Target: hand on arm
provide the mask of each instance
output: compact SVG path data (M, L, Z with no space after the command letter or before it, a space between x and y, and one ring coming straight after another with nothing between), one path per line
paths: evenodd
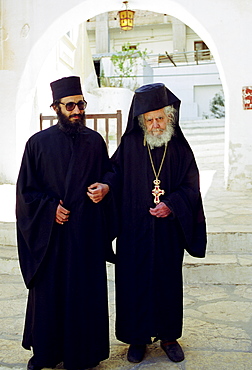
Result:
M69 211L63 207L63 202L61 199L60 202L57 208L56 212L56 216L55 221L59 224L63 225L67 220L68 222L69 217L70 211Z
M101 201L109 191L109 186L106 184L96 182L88 187L88 191L87 194L91 200L95 203L97 203Z
M149 213L154 216L159 218L163 218L168 216L172 213L168 206L165 205L165 203L161 202L154 208L150 208Z

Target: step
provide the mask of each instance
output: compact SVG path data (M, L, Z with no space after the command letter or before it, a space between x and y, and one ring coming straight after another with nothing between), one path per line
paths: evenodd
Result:
M220 254L251 254L252 236L252 232L233 232L207 232L207 253L212 255L213 254L217 255Z
M16 275L20 275L20 270L18 258L18 254L17 247L13 246L0 245L0 273L3 274Z
M247 285L252 283L252 258L251 254L209 254L204 258L195 258L190 256L186 252L184 259L184 264L183 271L185 283L192 284L196 283L213 284L243 284ZM19 266L17 248L10 246L0 246L0 268L1 274L20 275L20 270ZM110 263L108 263L108 279L114 281L114 266Z
M214 119L212 120L189 120L191 121L186 120L182 120L180 121L180 125L183 129L190 128L202 128L202 129L206 128L210 128L214 131L217 128L222 128L224 131L225 127L225 119Z
M208 242L207 247L208 253L222 254L225 253L229 254L244 253L248 254L251 253L252 237L252 232L233 232L208 232L207 237ZM5 246L16 246L16 227L14 222L0 222L0 245Z
M252 282L252 255L209 255L204 258L195 258L186 254L184 258L183 271L184 284L211 284L242 285L250 285ZM112 264L108 263L107 271L109 280L114 281L114 267Z
M225 134L224 129L220 128L218 128L214 129L214 132L211 128L207 129L209 128L183 128L182 131L185 136L190 138L190 140L196 140L196 138L201 138L204 140L208 140L214 142L216 140L224 142Z
M190 284L198 283L211 284L224 284L247 285L252 285L252 254L226 254L218 255L214 255L208 255L202 259L192 257L188 255L185 255L183 272L184 278L184 282Z
M16 223L14 222L0 222L0 245L8 245L15 246L16 244Z

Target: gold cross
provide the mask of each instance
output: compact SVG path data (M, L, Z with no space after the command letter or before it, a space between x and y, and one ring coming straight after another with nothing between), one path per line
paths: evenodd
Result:
M159 196L160 198L160 196L165 194L165 191L161 189L160 189L159 185L161 181L157 179L156 179L153 181L154 185L155 185L153 191L152 189L152 193L154 197L154 202L155 204L159 204L160 202Z

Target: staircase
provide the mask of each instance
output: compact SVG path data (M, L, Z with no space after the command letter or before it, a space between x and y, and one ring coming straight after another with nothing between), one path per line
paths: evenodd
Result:
M252 238L252 192L233 192L225 190L224 183L224 137L225 131L224 124L224 120L201 120L203 121L183 122L181 126L184 134L192 148L200 171L203 200L207 223L208 242L207 247L207 257L203 259L192 258L186 253L184 261L184 281L187 283L224 284L252 284L252 256L251 252Z

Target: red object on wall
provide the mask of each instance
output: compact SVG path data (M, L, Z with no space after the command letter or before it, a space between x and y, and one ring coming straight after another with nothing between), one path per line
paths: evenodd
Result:
M243 87L242 91L243 105L243 109L245 110L252 109L252 86L246 86L248 87Z

